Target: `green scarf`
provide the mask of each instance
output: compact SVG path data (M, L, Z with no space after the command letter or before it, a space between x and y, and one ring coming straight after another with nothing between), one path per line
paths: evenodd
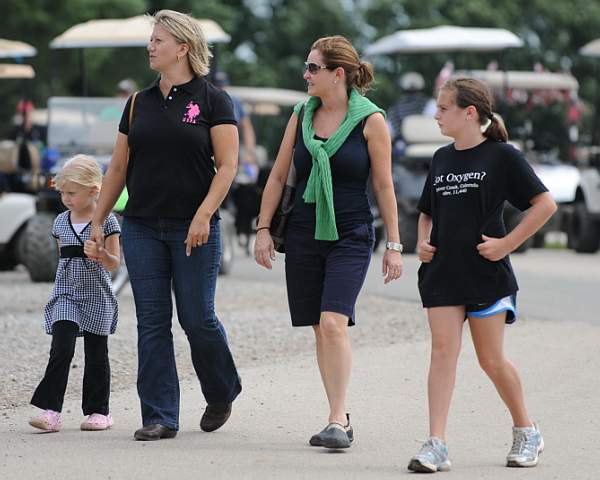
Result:
M333 192L330 159L344 143L349 135L364 118L376 112L381 112L385 117L385 112L353 88L348 101L348 110L344 119L332 136L325 141L316 139L313 124L314 113L321 103L320 98L311 96L308 101L297 104L294 109L297 116L304 105L304 113L302 127L303 141L313 160L311 171L303 197L305 203L316 203L316 220L315 239L332 241L338 239L333 200Z

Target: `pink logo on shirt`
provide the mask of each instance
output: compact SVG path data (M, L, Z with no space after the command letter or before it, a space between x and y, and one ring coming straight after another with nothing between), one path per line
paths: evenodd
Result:
M185 123L198 124L197 118L200 114L200 110L199 105L190 100L186 107L186 112L183 117L182 122Z

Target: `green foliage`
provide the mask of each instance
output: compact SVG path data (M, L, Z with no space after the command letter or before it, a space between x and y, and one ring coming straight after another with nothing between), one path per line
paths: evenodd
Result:
M325 35L340 34L347 35L360 50L376 39L400 29L452 25L508 28L526 41L526 47L501 54L455 54L451 56L458 68L484 68L491 59L498 59L504 68L529 70L537 61L553 72L569 66L581 83L580 96L594 103L600 94L596 80L600 61L579 57L577 51L584 44L600 35L600 2L585 0L558 1L552 0L357 0L28 0L1 0L0 5L0 37L26 41L38 49L38 56L24 61L33 65L37 73L36 79L30 82L2 81L0 85L0 136L6 131L5 126L19 97L24 94L32 97L37 105L44 106L49 94L79 95L81 88L78 53L74 51L51 52L47 45L52 39L76 23L97 18L120 18L168 8L215 20L232 36L230 44L216 45L215 67L227 70L233 84L303 89L302 64L313 41ZM148 84L156 75L148 69L146 53L140 48L125 49L90 49L84 52L88 75L88 95L110 95L121 78L132 77L142 85ZM376 68L376 85L370 96L385 108L398 96L397 78L405 71L416 70L425 76L428 88L448 56L444 54L370 58ZM268 133L276 139L285 122L277 119L277 133ZM54 84L50 85L53 70Z

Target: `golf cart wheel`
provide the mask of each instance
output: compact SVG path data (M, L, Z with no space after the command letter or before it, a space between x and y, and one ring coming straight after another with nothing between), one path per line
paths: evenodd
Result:
M399 207L398 212L398 221L401 241L403 245L403 253L415 253L417 245L417 234L418 216L409 214Z
M50 234L53 224L53 216L46 213L36 213L28 222L25 231L25 246L24 250L25 254L23 261L29 273L31 280L35 282L50 282L54 281L59 258L58 247L56 241Z
M575 251L579 253L595 253L600 246L600 222L594 219L589 213L584 201L578 201L575 205L570 221L568 235L570 243Z
M544 248L545 244L545 233L543 232L538 232L531 237L531 247L534 248Z

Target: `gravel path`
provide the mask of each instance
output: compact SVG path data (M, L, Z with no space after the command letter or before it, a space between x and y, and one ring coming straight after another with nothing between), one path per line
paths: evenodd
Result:
M249 283L230 277L220 277L217 292L217 313L227 330L233 353L239 366L259 365L298 354L314 355L312 330L307 328L291 329L284 284ZM27 404L44 371L48 357L50 337L44 333L42 323L42 310L52 287L50 283L32 283L24 270L0 273L0 348L0 378L5 379L0 385L0 410ZM353 347L378 347L422 339L428 334L421 306L376 296L362 295L357 306L357 326L350 330ZM117 332L109 340L113 392L134 385L137 367L135 314L131 289L127 286L119 298L120 316ZM174 320L174 336L179 374L182 379L195 377L189 356L189 349L184 333ZM78 343L66 396L80 396L83 368L83 341Z

